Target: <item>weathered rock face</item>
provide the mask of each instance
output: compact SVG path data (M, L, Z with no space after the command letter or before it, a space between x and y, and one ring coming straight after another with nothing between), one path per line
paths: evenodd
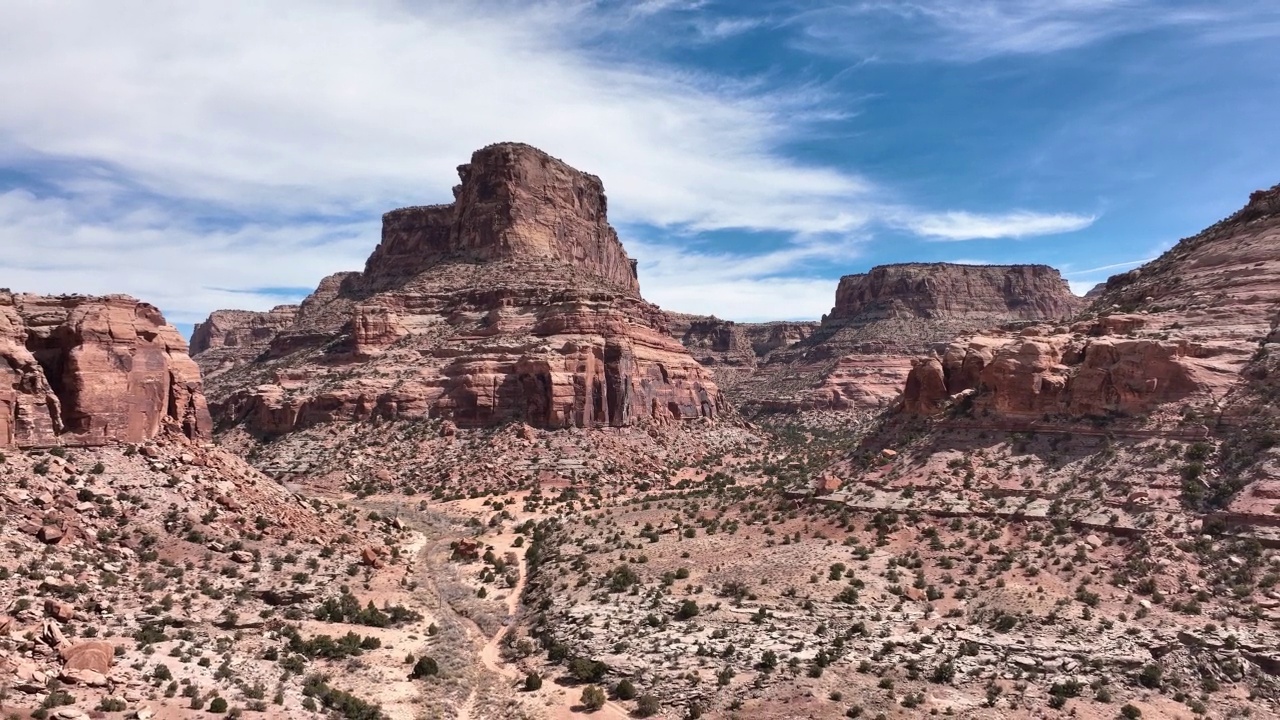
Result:
M267 312L258 312L238 310L221 310L211 313L206 321L195 325L190 345L192 354L202 353L215 348L246 348L259 351L265 348L278 331L292 322L298 311L298 305L280 305Z
M1155 260L1139 268L1110 278L1092 308L1097 311L1146 311L1176 320L1189 335L1259 341L1280 303L1280 203L1280 185L1270 189L1253 193L1247 207L1195 236L1184 239Z
M1082 308L1082 300L1073 295L1056 269L1041 265L978 266L931 263L878 266L865 273L841 278L834 307L818 327L799 339L791 348L776 351L738 388L749 404L770 411L792 411L812 409L874 409L895 403L918 355L961 334L993 325L1065 318Z
M669 330L701 363L719 369L723 367L738 368L752 368L765 359L774 351L790 347L810 336L817 327L817 322L797 321L789 322L743 323L706 316L667 312Z
M1144 415L1160 405L1225 390L1231 379L1222 372L1248 360L1249 349L1226 343L1109 335L1106 323L1093 320L1054 332L1052 328L1032 328L1022 334L989 334L952 343L942 355L917 360L907 381L903 397L905 409L912 412L934 412L954 396L972 394L974 408L1002 419L1034 419L1045 415L1076 418Z
M461 174L453 205L410 208L385 214L382 240L361 273L331 275L303 302L291 325L278 331L262 355L210 380L217 418L261 434L277 434L332 420L445 417L460 426L483 427L516 420L541 428L614 426L715 417L722 405L717 384L668 332L665 314L639 297L634 268L607 222L601 182L526 145L497 145L477 152Z
M369 258L360 283L367 292L385 291L446 259L484 261L518 258L543 258L581 268L618 287L639 294L634 260L629 259L606 217L607 203L600 178L577 170L539 150L523 144L497 144L475 152L469 164L458 167L461 183L454 188L454 204L403 208L384 215L382 241Z
M1067 318L1082 308L1082 301L1072 294L1066 282L1055 268L1040 265L982 266L941 263L911 264L877 266L867 273L842 277L838 287L835 305L823 324L828 328L875 329L859 339L863 342L892 342L898 345L932 339L891 335L894 329L927 328L928 323L956 325L986 325L1022 320L1047 320Z
M202 354L202 370L207 376L251 360L266 350L271 342L282 329L291 325L299 310L297 305L280 305L267 312L258 312L238 310L221 310L211 313L206 321L195 325L190 344L192 355Z
M1069 418L1145 415L1169 404L1208 403L1216 408L1242 384L1242 374L1265 342L1280 304L1280 187L1254 194L1247 208L1200 234L1184 240L1156 260L1136 270L1111 278L1091 306L1097 317L1067 326L1034 326L1017 333L992 331L954 341L943 352L917 361L904 387L904 410L930 414L962 396L970 396L973 409L995 419L1021 421L1044 415Z
M352 320L352 337L354 344L354 351L357 356L367 357L378 353L384 348L393 344L408 334L408 330L400 323L398 317L390 308L379 305L360 305L355 308Z
M154 307L125 296L94 297L14 295L4 290L0 295L0 373L0 446L48 446L60 444L101 444L111 442L139 442L155 436L166 422L176 423L192 439L208 439L211 427L198 367L187 355L187 344Z

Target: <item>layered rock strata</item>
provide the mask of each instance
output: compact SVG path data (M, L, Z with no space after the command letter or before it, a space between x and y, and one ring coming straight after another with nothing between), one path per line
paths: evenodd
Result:
M1069 325L1038 325L1015 332L992 331L956 340L940 352L918 359L904 388L904 409L928 414L961 399L987 416L1011 421L1048 415L1070 418L1146 415L1167 404L1207 403L1218 408L1241 384L1241 373L1266 341L1280 304L1280 187L1255 193L1246 208L1195 236L1183 240L1159 258L1135 270L1111 278L1095 297L1091 319Z
M37 447L59 445L93 445L114 442L139 442L156 436L167 422L177 425L190 439L207 440L212 427L198 368L188 355L186 343L155 307L120 294L103 297L22 295L0 290L0 418L0 446Z
M992 325L1066 318L1083 306L1056 269L1041 265L980 266L939 263L915 263L874 267L868 273L845 276L838 285L834 307L817 328L786 349L776 351L739 388L748 404L765 411L872 409L889 406L898 399L916 356L957 335Z
M291 325L299 310L298 305L279 305L269 311L261 312L238 310L219 310L210 314L206 321L195 325L190 343L191 353L203 355L201 365L206 377L254 359L268 348L271 342L281 330Z
M774 352L787 349L809 337L819 325L814 321L785 321L758 323L743 323L707 316L667 312L668 328L698 362L712 371L720 387L731 392L741 382L748 379L760 365L766 364Z
M482 427L517 421L544 428L617 426L715 417L722 403L715 381L668 332L666 315L640 297L635 268L606 219L606 201L600 181L526 145L504 144L479 150L461 169L454 204L402 209L385 214L382 239L361 272L331 275L302 303L291 324L278 330L259 357L212 378L210 388L218 420L260 434L280 434L326 421L444 417L463 427Z

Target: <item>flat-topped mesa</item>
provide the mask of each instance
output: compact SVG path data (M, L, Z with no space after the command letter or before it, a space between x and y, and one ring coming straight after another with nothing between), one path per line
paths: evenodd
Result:
M501 143L474 152L470 163L457 168L462 182L454 188L454 204L402 208L384 214L382 241L368 260L361 280L367 292L388 290L445 259L484 261L514 259L552 260L578 267L634 295L639 293L635 264L626 254L617 235L607 220L607 201L600 178L580 171L533 147L516 143Z
M58 445L97 445L115 442L139 442L155 437L169 423L196 441L209 439L212 424L204 396L199 370L187 354L187 344L155 307L120 294L103 297L15 295L0 289L0 446L43 447Z
M916 357L963 334L1011 324L1064 319L1078 312L1085 302L1072 293L1058 271L1045 265L980 266L943 263L910 263L876 266L865 273L845 276L838 285L834 308L812 332L799 337L793 345L775 350L752 379L736 388L749 405L772 412L811 409L868 409L890 405L898 396Z
M845 276L840 280L835 305L827 320L864 323L894 318L999 320L1048 320L1068 317L1080 309L1081 303L1057 270L1046 265L967 265L943 263L909 263L873 267L868 273Z

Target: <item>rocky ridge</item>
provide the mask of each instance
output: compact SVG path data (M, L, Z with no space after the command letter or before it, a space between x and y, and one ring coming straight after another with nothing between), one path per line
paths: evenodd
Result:
M940 263L909 263L874 267L867 273L846 276L840 280L833 309L813 331L787 348L776 350L740 388L741 401L756 410L793 412L807 409L874 410L895 402L916 356L959 335L996 324L1064 319L1081 309L1083 302L1072 294L1057 270L1041 265L981 266Z
M788 348L808 338L819 325L814 321L783 321L759 323L743 323L707 316L667 312L668 326L672 335L679 339L699 363L709 368L715 373L718 384L726 389L767 361L774 352Z
M1279 189L1255 193L1246 208L1201 233L1183 240L1151 263L1110 279L1091 307L1092 318L1068 325L1036 325L1016 331L990 331L957 340L940 352L918 360L904 391L905 408L914 412L930 412L960 396L979 413L1005 419L1024 419L1048 415L1072 418L1145 415L1175 401L1215 408L1241 385L1244 370L1267 337L1280 304L1280 219Z
M540 428L627 426L642 422L666 423L717 416L722 404L715 381L668 332L666 316L639 296L634 268L605 217L607 203L599 180L524 144L501 144L479 150L461 169L454 204L402 209L384 215L382 240L361 272L331 275L302 303L291 324L279 330L259 358L210 377L215 416L225 425L241 425L259 435L275 435L334 420L443 418L465 427L485 427L518 420ZM212 372L223 360L206 349L195 358Z
M193 440L209 440L211 424L198 367L187 354L187 344L155 307L120 294L103 297L14 294L6 290L0 291L0 385L0 447L37 447L137 442L155 437L167 423L175 426Z

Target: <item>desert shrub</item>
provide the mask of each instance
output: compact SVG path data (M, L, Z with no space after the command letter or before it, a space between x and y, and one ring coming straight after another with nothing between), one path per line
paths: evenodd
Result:
M412 670L410 677L414 679L436 676L439 672L439 668L437 662L432 658L427 656L423 656L416 661Z
M598 682L603 678L607 668L603 663L586 658L576 657L569 662L568 669L569 674L576 680L580 682L594 683Z
M691 599L686 599L681 604L676 613L677 620L685 620L693 618L700 614L700 609L695 601Z
M660 709L660 704L658 700L654 695L646 694L639 697L635 714L641 717L647 717L658 713Z
M583 689L580 700L583 706L590 711L594 711L598 710L604 706L606 699L604 691L596 685L588 685Z

